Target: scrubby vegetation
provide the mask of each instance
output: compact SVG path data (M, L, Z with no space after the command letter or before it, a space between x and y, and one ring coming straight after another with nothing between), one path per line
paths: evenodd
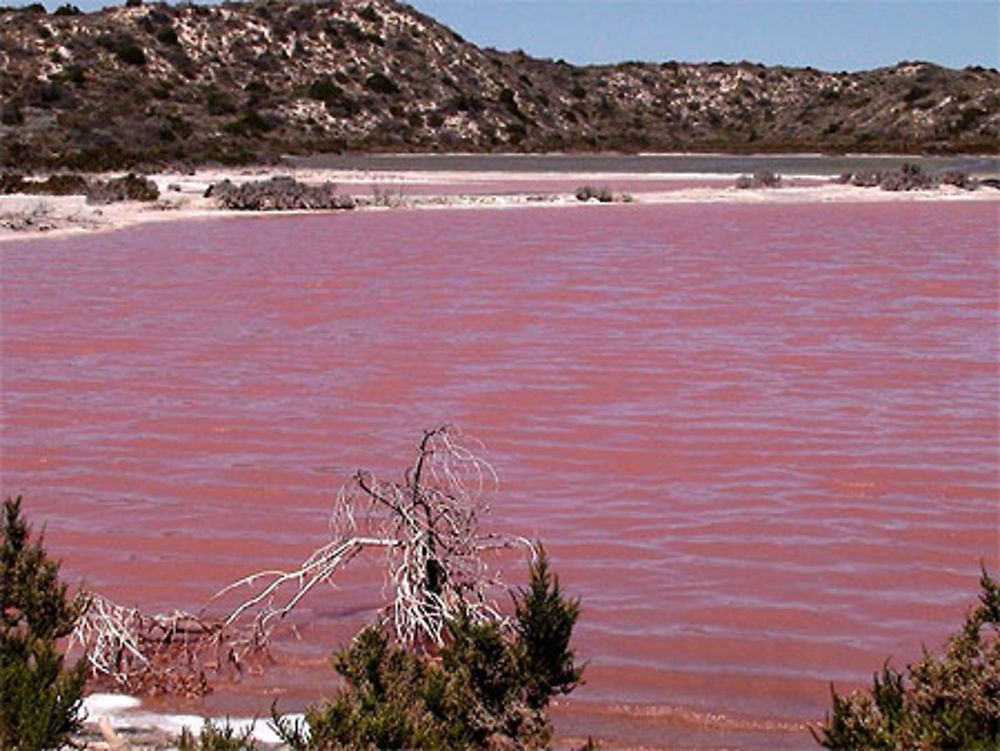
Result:
M593 200L603 203L610 203L614 201L614 195L610 187L606 186L597 187L590 185L585 185L578 188L575 192L575 196L578 201L585 202Z
M908 667L904 674L887 665L875 676L870 694L857 692L845 697L833 692L833 709L825 724L812 734L825 748L855 751L963 749L969 751L986 751L1000 748L1000 585L984 570L982 576L980 601L969 613L961 630L950 638L943 655L939 656L926 652L920 661Z
M159 197L159 191L156 183L149 179L130 173L122 177L110 179L104 182L96 181L92 183L87 193L87 202L94 204L107 204L122 201L141 201L145 202L154 201Z
M843 184L849 184L859 187L876 187L892 192L936 189L943 185L950 185L967 190L977 190L980 184L966 172L958 170L950 170L940 174L929 173L917 164L905 163L896 171L865 171L842 174L837 181Z
M41 535L32 540L31 531L21 513L21 501L20 497L4 501L2 540L0 551L0 702L0 747L7 751L38 751L61 748L80 727L79 712L86 675L84 663L67 668L56 643L69 634L86 604L82 598L71 599L59 577L59 564L46 556Z
M58 173L41 180L25 178L22 174L14 172L0 174L0 194L57 195L85 195L89 204L107 204L122 201L155 201L159 196L159 191L155 182L147 178L131 173L121 177L106 180L90 179L75 173Z
M257 746L253 738L253 728L249 727L242 731L238 731L231 727L228 723L219 725L207 719L197 736L188 728L184 729L176 742L178 751L256 751Z
M751 176L745 175L738 177L735 183L735 187L739 189L752 189L779 188L782 184L782 179L780 175L770 171L758 171Z
M88 183L85 178L77 174L54 174L43 180L27 180L20 173L4 173L0 178L0 194L12 194L16 193L36 195L85 195L88 191Z
M585 67L475 46L405 4L384 0L363 3L266 1L212 5L151 3L82 14L69 5L50 15L36 9L5 13L0 29L0 165L17 168L105 171L181 164L275 162L281 155L343 151L717 151L746 153L787 152L995 153L1000 127L1000 74L989 68L949 70L924 62L903 62L890 68L854 73L753 64L626 63Z
M274 724L290 746L297 751L331 751L342 748L373 750L391 748L428 749L547 748L553 731L546 711L552 697L572 691L578 685L583 671L570 648L571 633L579 613L579 602L564 598L557 579L550 571L542 548L532 567L529 586L515 595L515 622L508 627L498 622L475 623L464 614L448 622L446 643L435 656L397 644L388 630L374 626L361 632L349 647L335 655L334 668L349 684L331 703L308 710L305 729L275 716Z
M597 187L588 184L577 188L575 192L575 196L578 201L583 202L616 203L614 202L629 203L634 201L634 197L627 193L614 193L612 189L608 186L603 186Z
M222 208L231 210L254 211L314 210L335 209L354 209L355 201L349 196L338 194L335 184L329 182L318 185L308 185L289 177L275 177L269 180L235 184L228 180L211 185L205 193L206 197L213 197Z

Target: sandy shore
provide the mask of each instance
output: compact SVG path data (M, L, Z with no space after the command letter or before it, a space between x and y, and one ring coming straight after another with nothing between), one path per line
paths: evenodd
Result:
M547 206L596 210L608 204L577 201L574 188L584 185L607 186L633 204L716 203L745 204L916 201L1000 201L1000 191L988 187L968 192L949 186L927 191L893 192L835 184L815 176L791 176L791 186L774 189L735 189L731 175L596 173L554 173L332 170L312 169L251 168L235 170L206 170L191 174L162 174L151 176L160 189L160 199L151 203L125 202L101 206L88 205L83 196L0 195L0 242L118 229L148 223L246 215L250 212L224 211L203 194L209 185L227 178L237 183L288 175L307 183L333 182L358 200L358 210L508 209ZM270 214L292 214L300 212L266 212Z

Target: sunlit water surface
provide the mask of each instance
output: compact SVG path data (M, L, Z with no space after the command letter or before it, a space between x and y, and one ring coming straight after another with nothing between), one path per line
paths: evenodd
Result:
M998 566L998 217L995 205L944 203L767 206L700 205L365 213L192 222L2 246L2 491L22 494L69 578L146 610L196 609L224 584L257 568L295 565L325 540L327 513L338 485L359 466L393 477L411 460L422 430L449 421L483 442L502 485L492 496L492 528L544 539L566 590L583 598L575 647L587 663L586 684L556 709L559 734L654 746L809 748L802 723L819 720L829 705L828 685L859 686L891 655L899 666L941 643L974 599L979 565ZM334 690L326 655L372 616L383 595L375 558L344 579L342 588L306 599L291 631L278 632L273 669L220 689L205 702L208 712L266 714L274 697L290 711Z

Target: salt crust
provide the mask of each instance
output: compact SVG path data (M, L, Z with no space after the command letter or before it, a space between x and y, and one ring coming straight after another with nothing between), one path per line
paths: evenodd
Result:
M310 169L250 168L239 170L206 170L192 174L160 174L152 176L160 191L160 200L151 203L125 202L97 207L87 205L82 196L0 195L0 242L110 230L149 223L254 214L217 209L212 199L202 196L209 185L227 178L237 183L288 175L305 182L333 181L352 195L382 187L400 195L393 205L393 210L470 209L510 209L545 206L599 209L609 204L580 203L571 192L555 192L541 184L537 193L524 186L554 181L564 185L611 185L629 183L633 205L703 203L756 204L853 203L933 201L1000 201L1000 191L988 188L968 192L951 186L929 191L893 192L823 182L816 176L784 176L816 179L815 185L774 189L740 190L730 187L686 187L675 190L642 190L642 182L674 180L688 184L693 180L733 180L733 175L649 173L637 174L616 173L596 174L489 172L389 172ZM406 195L406 187L421 185L452 187L446 194ZM461 185L496 183L496 192L461 194ZM359 210L387 210L382 206L361 206ZM518 183L516 192L504 188L509 183ZM290 214L301 212L267 212Z

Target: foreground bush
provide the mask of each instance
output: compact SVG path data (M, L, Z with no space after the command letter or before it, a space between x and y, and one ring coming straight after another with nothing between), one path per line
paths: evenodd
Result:
M80 727L79 713L87 669L83 660L69 670L63 667L63 657L57 649L57 641L70 633L84 605L81 599L69 601L66 585L59 582L59 564L46 556L41 537L30 543L31 531L21 515L21 498L5 500L3 508L2 546L0 550L0 703L0 747L6 751L38 751L61 748Z
M218 725L206 719L203 726L197 738L188 728L184 728L176 743L178 751L256 751L257 746L253 739L253 728L249 727L242 731L237 731L228 724Z
M284 739L296 751L330 751L341 748L364 749L404 748L427 749L546 748L553 732L546 709L552 697L573 691L583 674L568 643L579 612L579 602L565 599L542 551L532 567L530 585L515 596L515 623L511 631L494 622L476 624L462 616L449 624L449 639L436 659L394 644L386 630L373 627L363 630L349 647L334 656L334 667L349 685L330 704L307 711L308 732L276 716L273 723Z
M982 575L980 602L969 614L961 630L949 639L945 654L940 657L928 653L917 663L908 667L906 675L896 671L887 663L880 676L876 674L870 694L856 692L844 698L833 692L833 713L814 736L822 746L832 749L900 750L965 749L970 751L1000 748L1000 586L984 571Z

